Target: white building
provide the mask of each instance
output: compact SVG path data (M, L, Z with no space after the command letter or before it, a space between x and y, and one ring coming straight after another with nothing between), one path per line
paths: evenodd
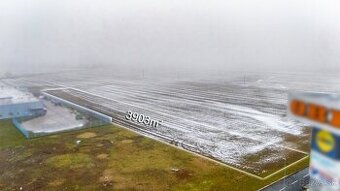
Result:
M22 117L31 117L39 115L43 115L46 111L45 111L43 103L32 95L28 93L23 92L11 87L9 87L1 83L0 84L0 120L3 119L8 119Z

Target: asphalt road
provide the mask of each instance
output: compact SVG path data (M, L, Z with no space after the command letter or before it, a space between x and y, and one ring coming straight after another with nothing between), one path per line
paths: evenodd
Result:
M282 179L279 181L271 185L264 189L262 190L265 191L299 191L303 190L303 187L307 185L309 182L309 169L307 168L287 177Z

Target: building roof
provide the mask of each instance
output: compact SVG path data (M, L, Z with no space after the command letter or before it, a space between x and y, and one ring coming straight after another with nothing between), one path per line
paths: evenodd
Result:
M20 103L35 102L39 100L36 98L31 94L30 93L21 91L17 89L4 84L0 82L0 106L2 105L15 104Z

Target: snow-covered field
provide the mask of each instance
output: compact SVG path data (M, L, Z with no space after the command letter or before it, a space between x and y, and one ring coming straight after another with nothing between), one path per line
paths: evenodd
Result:
M236 75L227 78L223 77L207 78L210 80L198 79L170 79L133 77L133 78L117 76L106 74L96 75L98 73L84 72L79 74L69 73L34 76L2 80L8 84L30 87L34 86L51 87L64 87L64 90L59 90L62 94L74 96L92 103L97 104L111 111L118 123L123 121L127 111L132 111L149 116L154 119L164 121L157 128L144 126L137 123L133 124L135 128L140 129L142 133L214 159L248 172L261 176L269 175L282 167L285 160L291 163L305 157L309 147L309 130L302 125L286 117L287 93L289 89L339 92L340 86L333 77L318 77L305 75L297 77L291 74L259 75L252 74L245 77ZM80 91L68 88L75 88L83 91Z

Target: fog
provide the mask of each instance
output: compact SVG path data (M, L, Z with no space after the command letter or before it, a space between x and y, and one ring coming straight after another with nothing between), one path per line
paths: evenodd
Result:
M336 0L177 0L73 0L0 0L0 74L8 72L17 73L44 72L83 68L104 68L129 70L134 69L142 69L148 72L155 71L176 72L181 71L194 72L217 71L318 72L332 73L340 71L340 3Z

